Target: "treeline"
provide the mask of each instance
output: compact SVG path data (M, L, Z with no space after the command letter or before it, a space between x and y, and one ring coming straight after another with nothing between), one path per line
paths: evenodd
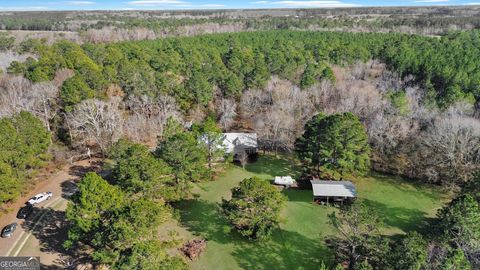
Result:
M23 185L28 178L34 175L36 169L37 169L50 159L47 151L51 141L50 133L46 129L41 121L31 114L26 112L22 112L10 117L0 118L0 205L14 199L20 195Z
M41 12L37 13L23 12L2 12L0 19L0 30L41 30L45 31L60 30L67 30L65 26L66 14L62 12Z
M423 16L414 15L406 16L377 16L368 14L363 16L336 16L333 18L308 16L282 17L242 18L237 19L221 17L209 18L210 19L200 18L163 19L153 18L128 18L117 16L113 16L107 20L100 18L93 23L89 24L84 23L80 25L80 31L87 31L93 29L100 29L108 27L113 27L117 29L147 29L152 30L157 33L167 33L170 35L182 35L182 30L186 29L186 26L192 26L206 24L231 25L237 24L242 26L243 31L249 30L302 29L307 30L312 29L366 32L390 31L431 35L443 35L453 30L470 30L480 28L480 20L478 16L457 16L449 17L433 15Z
M245 29L259 29L261 30L286 29L327 30L353 32L380 32L384 31L426 35L444 35L452 31L479 29L480 25L480 19L476 16L458 16L448 17L440 15L426 15L422 16L414 15L405 16L399 15L381 16L377 16L373 14L367 14L363 16L336 16L335 18L315 17L303 17L293 18L277 17L257 19L238 20L245 24Z
M169 32L174 35L185 26L208 23L223 24L242 24L245 29L262 29L266 30L279 29L310 29L314 28L354 30L361 31L373 31L388 30L424 34L444 34L451 30L467 30L479 27L478 9L471 7L467 8L459 7L399 7L393 8L385 7L369 8L367 9L361 8L313 9L214 10L170 11L98 11L80 12L76 11L68 12L64 11L54 12L11 12L2 14L0 18L0 29L9 30L84 31L91 29L100 29L106 27L113 27L123 29L145 28L159 33Z
M480 65L476 60L480 52L478 41L480 36L478 31L451 34L441 39L397 34L315 33L310 32L274 31L266 32L209 35L187 38L171 38L162 40L101 45L88 44L81 46L68 42L59 42L50 47L41 45L34 48L40 55L38 60L29 59L24 63L13 62L8 70L12 74L23 74L33 82L52 80L56 72L63 68L75 70L75 76L67 80L61 89L61 99L66 107L74 105L84 99L94 97L101 97L109 84L118 84L126 96L147 96L154 97L164 94L172 95L185 111L195 105L205 106L219 94L225 97L238 98L245 89L263 87L272 74L288 79L306 88L320 78L334 79L328 65L352 63L357 60L365 61L372 58L381 59L403 76L413 74L417 81L425 84L430 101L437 102L441 108L460 100L472 102L480 95Z

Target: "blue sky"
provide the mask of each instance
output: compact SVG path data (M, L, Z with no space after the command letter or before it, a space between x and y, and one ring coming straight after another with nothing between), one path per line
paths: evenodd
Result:
M121 10L152 10L156 9L160 10L171 9L214 9L237 8L311 8L344 7L369 6L419 6L442 5L480 5L480 0L382 0L378 1L372 0L249 0L146 0L72 0L68 1L56 0L0 0L0 11L23 10L106 10L110 9Z

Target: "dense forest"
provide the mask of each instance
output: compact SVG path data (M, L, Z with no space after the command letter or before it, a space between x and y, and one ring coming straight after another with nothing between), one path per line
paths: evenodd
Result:
M464 182L478 166L478 149L466 147L478 143L478 121L469 119L477 113L480 94L480 66L476 60L480 52L480 32L474 31L453 33L441 38L390 33L386 34L279 31L209 35L166 39L150 41L78 45L68 41L62 41L50 46L38 41L19 44L19 50L38 55L23 62L12 61L2 84L5 89L3 115L10 115L23 109L36 111L49 130L55 132L57 139L75 147L84 145L88 140L84 132L91 132L96 145L104 153L121 135L136 140L155 140L155 136L161 136L166 120L171 116L200 122L205 115L215 115L224 130L241 129L254 129L261 135L262 145L266 150L293 150L293 141L303 132L303 124L316 112L354 111L368 128L370 143L375 146L373 168L414 178L428 179L432 182ZM85 130L85 122L96 106L104 111L99 120L106 125ZM434 142L445 147L445 153L438 154L437 164L430 164L423 156L438 147ZM442 137L462 133L464 140L445 146L438 134L443 132ZM20 95L27 97L33 93L40 96L38 105L17 100ZM336 77L334 70L342 67L350 70L347 76ZM355 83L371 83L376 90L365 90ZM461 159L452 158L451 151L462 152ZM146 134L139 134L139 125L148 130ZM123 132L119 133L118 125L124 125ZM10 75L24 76L27 80Z
M172 38L163 40L99 45L87 44L80 46L70 42L59 42L52 46L32 43L28 50L39 54L38 60L30 59L23 63L13 62L8 69L9 73L24 76L33 82L52 81L56 72L64 68L74 70L75 76L68 79L62 88L61 99L65 106L72 106L84 99L103 96L102 91L110 84L118 84L126 96L143 96L156 97L163 93L173 96L184 110L194 105L206 105L214 99L216 86L224 97L238 98L246 88L263 88L272 74L291 80L303 88L310 86L319 78L333 79L329 64L341 65L378 58L401 76L414 75L415 81L423 84L426 88L427 102L436 102L442 109L462 99L473 104L480 95L480 67L475 59L479 54L480 32L476 31L450 34L440 39L399 34L365 34L276 31L266 32L213 35L190 38Z

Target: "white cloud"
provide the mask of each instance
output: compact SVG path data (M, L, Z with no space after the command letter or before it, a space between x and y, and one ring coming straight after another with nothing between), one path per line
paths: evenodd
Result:
M480 2L471 2L469 3L465 3L462 5L480 5Z
M413 2L417 3L436 3L449 2L449 0L418 0Z
M69 5L80 6L87 5L91 5L96 4L95 2L91 1L66 1L65 4Z
M200 4L196 5L182 0L137 0L133 1L126 2L130 5L141 8L151 8L155 9L156 8L179 9L210 9L223 8L226 6L223 4Z
M272 4L283 5L281 6L292 7L300 7L304 8L315 7L319 7L319 8L323 7L327 8L328 7L350 7L359 6L355 4L346 3L338 1L333 1L327 0L325 1L282 1L272 2Z
M207 7L216 8L225 7L225 5L221 4L204 4L200 6L205 7L209 8Z
M137 6L158 6L177 5L182 5L189 4L189 3L184 1L178 0L139 0L135 1L131 1L127 3L130 5Z
M44 10L48 10L48 7L42 6L0 6L0 11L29 11Z

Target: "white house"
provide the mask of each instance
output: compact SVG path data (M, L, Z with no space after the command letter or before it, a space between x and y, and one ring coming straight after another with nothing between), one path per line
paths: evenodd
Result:
M222 142L222 146L225 150L226 153L233 153L234 155L239 153L239 152L244 150L248 154L256 154L258 146L257 135L256 133L223 133Z

